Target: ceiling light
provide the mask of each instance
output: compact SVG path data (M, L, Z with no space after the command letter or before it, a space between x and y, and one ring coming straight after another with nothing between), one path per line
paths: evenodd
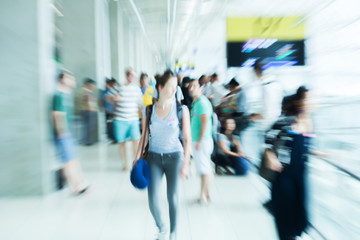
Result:
M53 8L57 15L61 17L63 17L63 15L59 9L53 4L50 4L51 8Z

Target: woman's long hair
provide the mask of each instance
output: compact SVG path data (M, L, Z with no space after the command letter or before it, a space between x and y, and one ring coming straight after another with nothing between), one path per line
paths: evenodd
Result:
M224 134L225 136L226 134L225 135L226 130L226 122L229 120L233 120L235 123L236 125L235 119L230 117L227 117L223 119L221 124L220 133ZM233 140L232 135L232 133L229 139L231 141ZM234 133L234 130L233 131Z
M284 97L282 103L282 109L283 115L288 116L295 116L302 112L304 107L301 102L306 96L306 94L309 90L304 86L300 86L297 90L295 94Z
M158 77L156 84L156 88L159 92L159 86L160 86L164 87L168 81L170 79L175 76L170 70L168 70L164 72L164 74L159 77Z

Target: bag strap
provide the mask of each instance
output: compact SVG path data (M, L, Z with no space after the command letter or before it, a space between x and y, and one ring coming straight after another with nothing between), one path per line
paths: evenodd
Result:
M149 135L149 128L150 112L150 107L152 107L152 105L146 107L146 120L144 130L143 128L144 134L144 138L142 139L141 146L141 152L140 157L143 159L147 157L149 145L149 141L145 147L145 139L148 139Z
M180 104L177 100L176 103L176 112L179 123L179 128L181 132L182 129L182 125L183 109L182 104Z
M148 128L150 126L151 122L151 117L153 109L154 104L153 104L146 106L150 109L149 110L147 114L149 114L149 121L147 121Z
M178 120L179 124L178 125L180 130L179 137L180 141L182 138L182 126L183 110L183 105L176 101L176 113ZM153 105L149 105L150 109L149 110L149 115L151 116L152 114L153 107L154 103ZM151 122L151 118L147 122L148 127L150 126ZM150 132L150 127L149 129L149 134Z
M179 139L182 143L182 127L183 109L182 104L181 104L176 101L176 114L178 119L179 125L178 123L179 129ZM154 104L147 106L146 120L146 124L145 129L147 130L145 134L147 134L144 139L146 139L149 137L150 133L151 116L152 114ZM143 150L144 154L142 157L146 158L149 146L149 142L145 147L145 150Z

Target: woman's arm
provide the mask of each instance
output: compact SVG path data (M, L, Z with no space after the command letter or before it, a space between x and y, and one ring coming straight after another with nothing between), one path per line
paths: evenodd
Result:
M326 158L331 156L331 155L330 153L316 150L313 150L308 153L310 154L317 157L322 158Z
M237 156L240 157L245 157L244 153L242 152L242 148L240 142L240 140L235 138L233 140L234 145L235 144L237 152Z
M112 88L113 89L110 89L108 93L107 93L105 97L107 102L115 103L122 100L122 98L119 94L119 93L116 89Z
M149 140L149 131L147 128L147 131L145 131L143 130L142 133L141 137L139 141L137 150L135 158L135 160L133 161L133 165L134 167L141 156L143 149L142 145L145 147ZM147 117L143 117L141 121L142 129L144 129L145 129L147 122ZM144 141L144 145L141 144L143 144Z
M223 153L229 156L238 157L238 154L234 152L232 152L228 150L225 148L225 144L221 141L219 141L217 142L220 149Z
M264 153L264 158L268 160L265 161L267 169L270 169L274 171L281 172L283 168L282 165L278 159L276 155L272 150L268 149L266 149Z
M184 150L184 160L180 173L182 177L187 178L188 176L189 169L188 169L190 158L191 147L192 143L190 125L190 116L189 111L187 107L183 107L182 127L183 144Z
M277 150L280 145L283 144L280 140L282 135L286 135L288 127L288 126L292 124L292 119L286 118L280 118L279 120L275 122L271 129L266 132L265 135L265 145L264 157L263 161L265 162L265 166L270 169L276 171L281 172L282 170L282 165L280 161L278 159L276 153Z

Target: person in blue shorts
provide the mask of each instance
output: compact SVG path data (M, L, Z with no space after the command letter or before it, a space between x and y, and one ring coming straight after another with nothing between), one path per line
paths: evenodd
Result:
M141 92L140 88L136 80L137 78L136 72L132 68L126 69L126 78L127 82L123 85L116 88L110 89L109 93L111 97L111 101L115 102L114 121L114 132L116 140L120 145L120 153L123 163L123 171L127 171L128 167L126 149L126 141L131 140L133 147L133 152L134 156L136 153L139 137L140 139L140 128L139 115L143 107L143 96Z
M58 80L59 80L56 92L53 98L52 115L54 130L54 135L57 152L63 165L63 170L66 180L74 194L82 194L88 190L88 186L85 182L79 161L77 158L74 139L72 135L73 101L70 94L72 89L76 86L75 79L71 73L64 70L59 76Z

